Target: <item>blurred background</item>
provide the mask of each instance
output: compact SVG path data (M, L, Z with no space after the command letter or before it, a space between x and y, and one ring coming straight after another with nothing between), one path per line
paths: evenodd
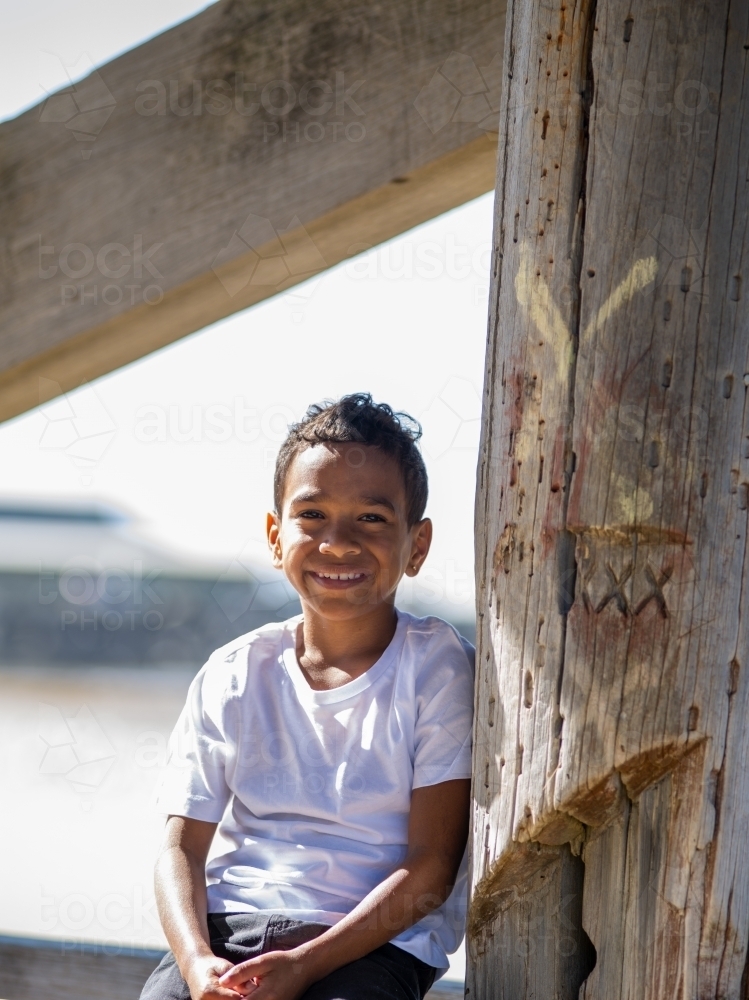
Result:
M7 801L0 827L2 882L0 934L163 947L164 941L153 904L151 870L163 823L152 804L168 738L191 678L213 649L266 621L287 618L298 610L295 594L269 564L263 537L275 456L288 427L313 402L361 390L421 420L436 541L422 573L402 588L399 605L420 614L438 614L474 638L473 511L487 308L493 194L488 194L158 352L0 426L0 747ZM0 119L10 118L109 59L208 6L186 0L45 2L18 5L2 0ZM451 975L460 979L463 959L458 955Z

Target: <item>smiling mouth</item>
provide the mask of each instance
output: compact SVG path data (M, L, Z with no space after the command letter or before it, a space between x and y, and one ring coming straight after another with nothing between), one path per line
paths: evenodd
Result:
M342 572L327 572L310 571L310 574L316 582L324 586L347 586L364 581L368 577L366 573L358 571Z

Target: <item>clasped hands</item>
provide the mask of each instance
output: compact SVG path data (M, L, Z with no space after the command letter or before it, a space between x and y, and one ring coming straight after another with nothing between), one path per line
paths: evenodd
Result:
M285 951L271 951L235 965L227 960L218 958L199 959L191 966L188 982L193 1000L234 1000L252 995L254 1000L297 1000L319 976L312 973L309 957L301 947Z

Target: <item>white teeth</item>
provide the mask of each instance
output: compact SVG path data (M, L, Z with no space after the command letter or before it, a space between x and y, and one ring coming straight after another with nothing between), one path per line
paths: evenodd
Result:
M361 578L364 574L358 573L341 574L323 573L316 574L326 579L337 580L344 580L344 581L357 579Z

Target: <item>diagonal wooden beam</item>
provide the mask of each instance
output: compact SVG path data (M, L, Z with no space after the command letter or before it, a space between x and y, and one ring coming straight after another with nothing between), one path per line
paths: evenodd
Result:
M225 0L124 55L12 121L0 125L0 211L4 220L0 257L0 420L39 404L40 377L66 391L297 283L363 249L392 237L494 187L505 4L473 0L420 0L407 6L392 0L372 7L345 0L259 2L255 0Z

